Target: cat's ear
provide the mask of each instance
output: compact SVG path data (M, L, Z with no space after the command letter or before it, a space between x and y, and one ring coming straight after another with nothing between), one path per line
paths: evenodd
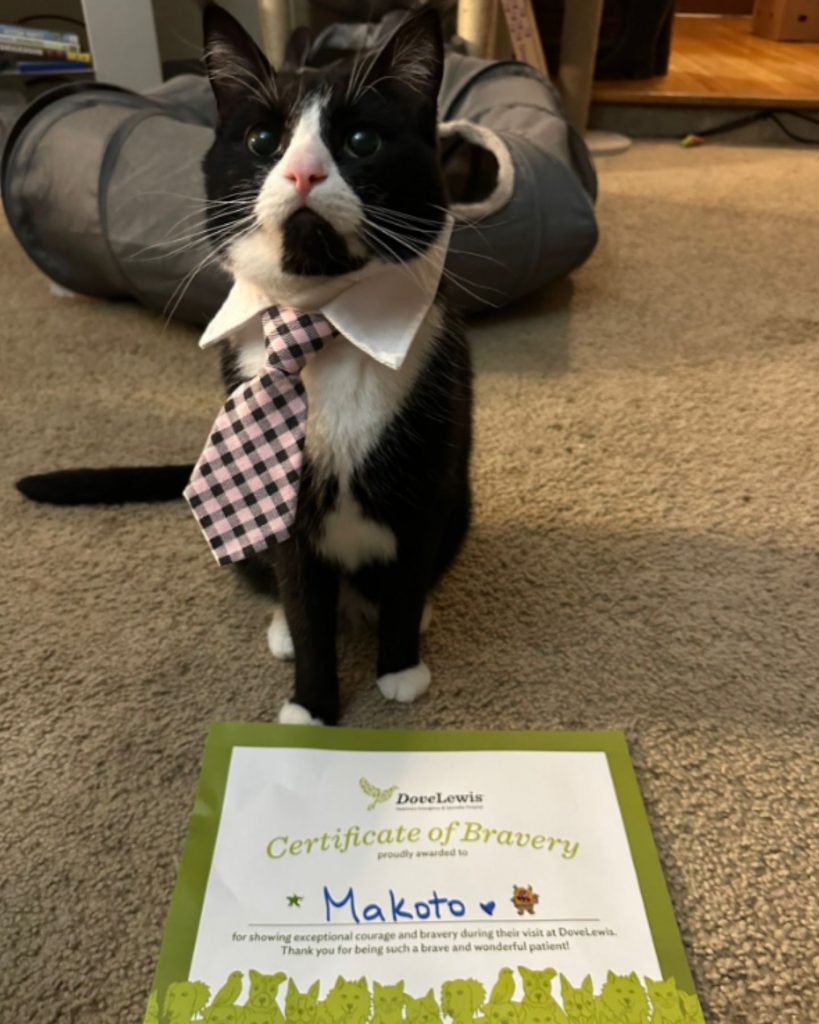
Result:
M388 39L375 59L366 78L373 83L379 80L396 80L420 96L428 103L436 104L443 72L443 39L439 17L432 8L426 8L419 13L409 16L400 24Z
M593 984L590 975L586 975L581 984L581 989L589 995L593 995Z
M235 101L251 97L266 105L275 102L276 94L275 73L261 50L252 38L232 15L216 4L208 2L203 15L204 60L220 114L224 113Z

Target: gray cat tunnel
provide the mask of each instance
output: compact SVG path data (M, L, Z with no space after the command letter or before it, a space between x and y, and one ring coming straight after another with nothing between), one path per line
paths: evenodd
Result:
M200 325L210 319L227 293L230 282L211 257L203 229L205 201L200 163L213 138L215 107L207 80L194 74L174 78L150 94L137 95L105 85L65 86L41 96L22 113L8 137L2 160L2 197L8 222L31 259L51 280L72 291L103 298L132 297L149 307ZM446 264L457 299L468 312L502 306L572 271L589 256L598 238L593 203L597 183L585 146L564 122L553 88L528 66L515 62L490 63L451 52L447 54L440 100L442 156L456 223Z

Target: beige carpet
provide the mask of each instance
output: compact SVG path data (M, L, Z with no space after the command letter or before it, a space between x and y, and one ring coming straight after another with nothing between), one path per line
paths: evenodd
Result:
M643 144L601 166L601 245L575 278L510 314L491 318L473 329L478 369L475 527L463 557L444 585L426 651L435 678L430 694L409 709L385 704L373 686L370 639L347 637L343 646L344 724L355 726L623 729L628 737L683 935L709 1020L729 1024L813 1024L817 1021L819 650L819 290L819 158L798 149L680 148ZM196 350L193 333L131 307L55 298L6 233L0 238L2 517L2 894L1 1017L22 1024L133 1024L141 1019L189 813L207 725L213 719L269 720L288 691L291 670L271 661L264 643L266 604L215 566L183 505L102 510L54 509L27 504L10 487L15 476L60 465L189 459L194 455L218 403L215 359Z

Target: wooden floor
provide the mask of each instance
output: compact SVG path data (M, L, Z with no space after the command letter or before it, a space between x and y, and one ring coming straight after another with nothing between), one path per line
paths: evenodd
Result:
M593 96L595 102L641 104L725 105L819 108L819 43L783 43L752 35L750 17L705 17L678 15L675 22L669 73L665 76L643 80L599 82L595 84Z

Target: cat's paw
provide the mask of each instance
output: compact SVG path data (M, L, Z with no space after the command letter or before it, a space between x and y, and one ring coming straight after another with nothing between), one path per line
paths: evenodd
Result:
M431 679L430 671L424 662L420 662L412 667L398 672L386 674L377 679L377 685L385 699L406 703L412 702L428 689Z
M267 640L269 649L274 658L285 661L294 660L294 646L284 611L281 606L277 606L274 611L273 617L267 631Z
M323 725L322 719L314 718L306 708L294 702L288 701L281 708L278 715L278 721L280 724L293 725Z

